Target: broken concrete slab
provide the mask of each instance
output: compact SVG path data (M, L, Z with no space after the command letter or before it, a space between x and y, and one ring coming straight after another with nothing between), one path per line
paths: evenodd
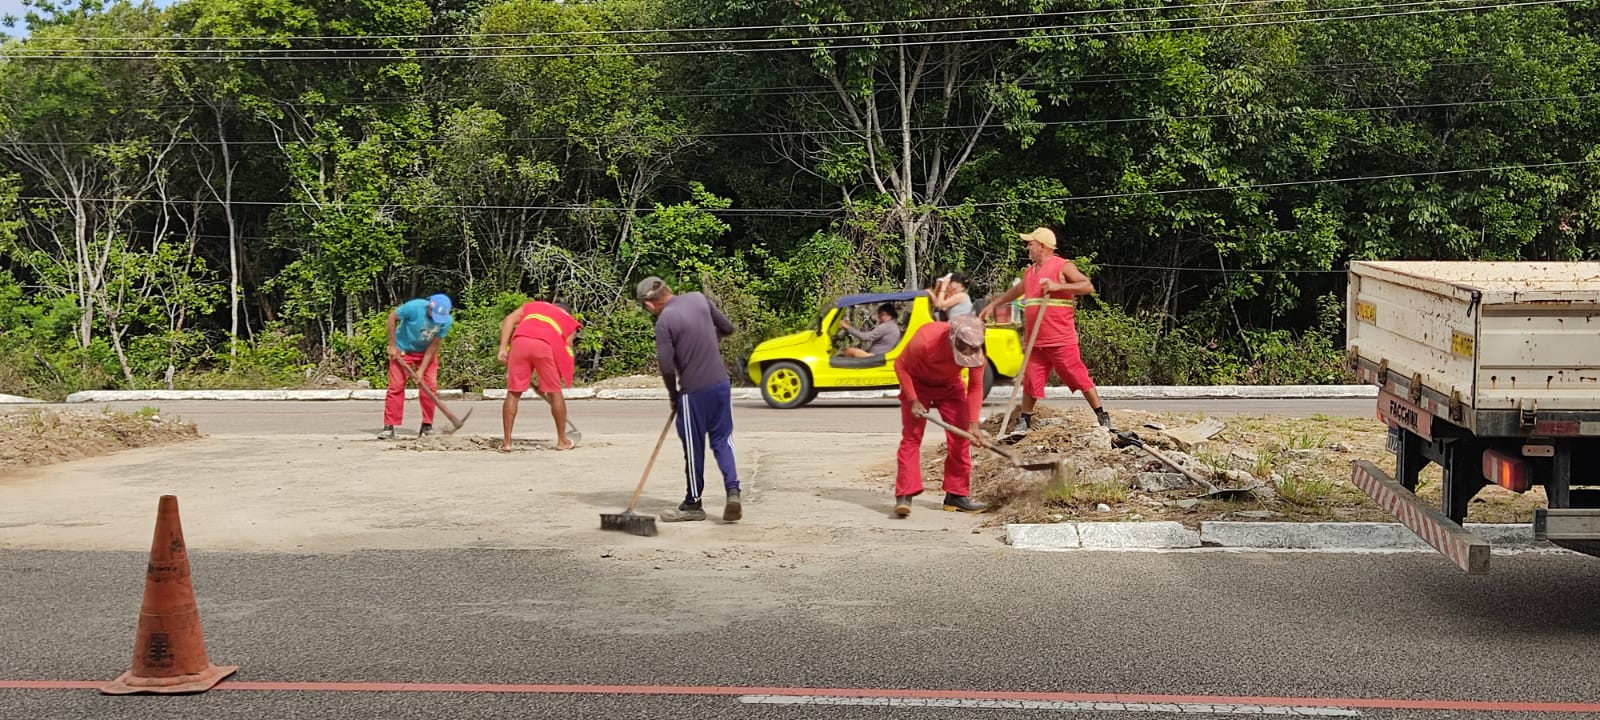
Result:
M1191 425L1175 428L1167 428L1159 432L1175 442L1180 450L1191 451L1202 446L1211 439L1222 432L1226 427L1225 422L1213 417L1206 417L1201 422Z
M1180 473L1162 472L1141 472L1135 476L1134 481L1137 487L1146 492L1166 492L1176 490L1193 488L1196 484L1186 476Z

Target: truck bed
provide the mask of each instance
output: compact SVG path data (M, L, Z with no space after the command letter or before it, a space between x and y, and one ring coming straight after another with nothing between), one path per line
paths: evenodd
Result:
M1554 434L1559 436L1600 435L1600 263L1431 262L1353 262L1351 268L1347 347L1358 376L1412 402L1416 407L1484 435Z

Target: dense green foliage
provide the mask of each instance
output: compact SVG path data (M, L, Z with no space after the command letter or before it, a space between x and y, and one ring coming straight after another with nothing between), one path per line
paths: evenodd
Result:
M164 8L125 2L32 3L26 38L0 44L0 391L46 396L92 387L292 385L329 374L382 382L383 316L399 301L447 291L460 308L440 380L450 386L498 385L494 328L522 297L568 301L588 327L579 340L581 374L588 378L648 370L653 350L648 316L631 301L631 284L649 273L717 296L741 329L727 352L735 359L764 337L806 324L832 295L921 284L952 268L972 273L978 297L1004 290L1026 259L1015 232L1051 223L1099 289L1080 315L1086 358L1101 383L1340 382L1342 264L1353 258L1592 259L1600 252L1600 150L1596 146L1600 8L1594 0L1551 3L1141 0L595 0L182 0Z

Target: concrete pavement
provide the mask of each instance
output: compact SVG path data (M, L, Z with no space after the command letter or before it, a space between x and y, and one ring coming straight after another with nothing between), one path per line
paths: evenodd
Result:
M377 431L382 425L382 404L365 401L292 402L286 401L149 401L94 405L129 411L151 406L196 422L202 432L217 434L315 434L344 435ZM821 400L808 407L790 410L773 410L757 399L734 402L736 431L775 432L803 429L808 432L898 433L898 403L894 400L850 401ZM1107 404L1114 414L1118 409L1222 415L1260 415L1372 417L1376 407L1372 399L1327 399L1319 400L1146 400ZM586 432L613 433L641 433L665 421L666 401L620 401L581 400L568 402L572 420ZM463 432L498 433L501 401L445 401L459 415L469 408L475 412ZM518 419L519 433L548 434L551 426L547 407L537 398L523 399ZM405 430L414 432L421 419L416 401L407 402ZM1077 410L1086 408L1081 399L1048 400L1049 406ZM1004 412L1004 402L990 402L986 406L990 412ZM82 409L82 405L30 407L62 407Z

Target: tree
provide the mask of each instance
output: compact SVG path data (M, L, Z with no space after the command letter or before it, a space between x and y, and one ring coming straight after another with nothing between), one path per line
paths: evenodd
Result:
M990 143L1026 147L1039 129L1033 120L1041 105L1027 86L1036 79L1039 58L1028 51L1030 39L1047 32L1028 16L1040 8L1031 2L949 0L933 4L884 0L864 4L801 0L791 4L708 1L689 4L688 14L710 18L716 24L779 27L766 33L764 46L805 51L738 54L732 45L717 48L698 69L721 87L801 87L819 90L736 100L728 112L754 112L757 126L773 134L772 150L794 167L837 189L844 206L863 218L869 244L879 232L898 237L898 263L907 286L916 287L941 234L943 212L966 166Z
M72 16L71 22L40 27L29 43L58 57L13 60L0 81L0 150L22 170L24 187L45 197L29 201L23 242L12 255L53 292L73 299L80 313L76 337L79 347L89 348L98 325L104 325L126 380L135 383L123 340L130 328L124 321L127 283L118 274L132 258L160 251L173 211L166 188L184 118L166 109L170 91L154 61L100 60L94 42L118 38L148 52L141 38L157 34L160 11L118 3L101 12L90 10Z

